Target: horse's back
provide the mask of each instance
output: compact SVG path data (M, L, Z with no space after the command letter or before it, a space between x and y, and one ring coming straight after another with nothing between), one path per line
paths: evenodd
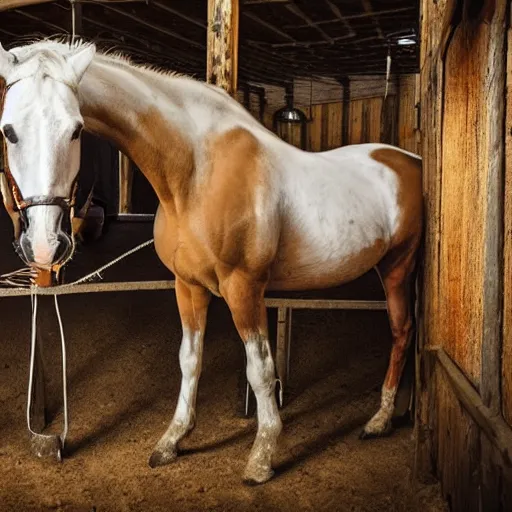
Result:
M276 289L299 289L335 286L356 278L376 265L396 243L398 238L403 239L410 232L418 231L417 223L421 221L421 160L412 154L384 144L360 144L316 154L303 154L302 164L282 169L282 229L278 254L273 266L270 287Z

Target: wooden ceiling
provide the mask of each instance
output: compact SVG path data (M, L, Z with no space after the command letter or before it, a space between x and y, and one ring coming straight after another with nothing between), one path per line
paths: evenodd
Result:
M419 0L240 0L240 17L239 80L242 84L252 82L284 85L291 82L293 78L328 77L340 80L349 75L373 75L386 73L386 59L389 50L392 58L391 73L396 74L416 73L418 69L419 40L418 36ZM102 3L96 0L84 0L76 5L77 33L97 43L100 48L125 52L137 61L155 64L204 79L206 62L207 0L150 0ZM68 0L54 1L0 12L0 42L7 47L41 36L71 33L71 8ZM411 39L417 44L402 45L404 37Z

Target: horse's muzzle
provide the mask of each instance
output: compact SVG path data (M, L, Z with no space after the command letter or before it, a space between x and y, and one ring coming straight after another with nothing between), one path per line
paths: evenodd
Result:
M34 243L25 231L21 235L17 244L15 244L16 251L23 261L29 266L45 270L48 270L55 266L60 264L70 257L73 249L73 244L70 236L63 232L59 232L55 238L51 242L43 243L39 241Z

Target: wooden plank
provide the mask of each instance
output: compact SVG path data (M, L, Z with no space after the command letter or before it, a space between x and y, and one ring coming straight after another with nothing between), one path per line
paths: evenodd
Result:
M505 134L503 121L505 117L504 107L506 78L505 17L508 2L502 0L494 3L484 14L489 38L485 65L487 73L485 83L486 113L485 126L487 149L484 163L487 167L487 185L485 211L485 234L483 312L480 381L480 391L483 403L488 407L492 414L498 416L501 412L501 392L502 322L503 262L503 251L504 199L503 194ZM482 442L481 447L482 480L481 487L481 500L487 510L500 510L502 480L500 476L502 465L496 465L495 447L486 442ZM512 431L500 417L512 440ZM512 484L512 479L504 482L507 487ZM508 447L510 457L512 445ZM509 470L512 465L509 458Z
M333 149L342 146L342 116L343 106L341 102L336 103L331 103L327 105L326 114L327 112L327 149Z
M231 96L237 92L238 70L238 54L239 0L208 0L207 58L207 82L223 87Z
M311 109L311 121L308 127L308 150L317 152L322 150L322 105L313 105Z
M482 298L489 283L485 283L485 245L487 196L489 173L489 155L486 94L488 89L487 74L490 30L489 25L482 23L477 26L460 24L455 31L446 55L443 114L442 171L440 270L440 308L437 313L440 317L441 329L440 336L444 348L478 388L481 382L481 357L484 314L484 305Z
M432 32L439 29L438 5L424 0L421 4L422 11L421 20L421 47L420 100L424 114L420 118L422 135L423 185L425 201L425 227L423 255L423 264L419 267L420 289L420 314L418 346L418 365L416 405L416 434L415 473L427 482L437 470L434 433L438 422L436 405L437 401L437 390L433 381L433 365L425 348L440 343L439 316L440 307L439 264L442 169L441 139L443 112L443 61L432 59Z
M22 8L28 6L37 4L48 3L55 0L0 0L0 11L8 10L9 9ZM139 2L143 2L146 0L102 0L102 2L107 3L118 3Z
M289 307L295 309L333 309L356 310L387 310L387 305L385 301L362 300L310 299L302 299L274 298L265 298L265 303L267 307Z
M289 368L291 345L292 311L292 309L287 307L279 307L278 309L276 347L276 371L280 382L279 391L279 400L281 408L284 404L284 395L289 376Z
M503 0L495 3L491 19L485 25L484 36L488 39L484 64L486 73L483 85L483 96L486 102L485 106L486 118L484 122L486 154L482 163L487 172L486 195L483 199L485 206L484 269L482 342L481 351L481 393L484 404L489 407L494 414L501 412L501 385L500 378L502 350L502 333L501 316L503 284L503 247L504 199L503 194L505 135L503 122L505 114L504 104L506 79L505 16L507 2Z
M350 120L350 112L351 92L350 81L348 77L342 81L343 89L343 96L342 119L342 145L346 145L349 144Z
M368 105L368 138L367 142L381 142L381 123L383 104L383 98L377 97L366 100Z
M415 75L407 75L399 77L399 102L398 125L398 146L409 151L417 152L417 146L415 124L416 124L415 111L416 78Z
M435 373L436 405L435 403L437 423L434 428L434 444L438 473L443 493L448 502L450 510L457 512L479 512L490 509L480 508L479 492L480 470L480 454L479 450L480 432L472 418L460 404L448 379L447 373L440 368Z
M274 132L273 119L273 114L275 113L267 108L264 110L263 119L263 125L268 129Z
M506 126L506 154L505 159L504 226L504 270L503 340L502 368L501 370L503 403L502 407L504 416L509 425L512 426L512 372L510 366L512 359L512 29L508 28L507 68Z
M132 193L134 174L134 170L129 158L121 152L119 152L119 162L118 166L119 184L119 196L118 213L131 213L132 197Z
M364 100L355 100L350 102L349 123L350 128L349 131L349 138L350 144L358 144L362 142L362 128L363 108L363 104Z
M399 102L397 96L393 95L389 95L384 99L382 101L380 127L380 133L379 140L382 142L393 145L398 145L398 104Z
M445 373L451 389L471 417L477 424L501 455L504 464L512 469L512 431L503 419L486 406L479 394L471 383L460 369L455 364L446 352L442 348L432 349L435 354L438 362Z

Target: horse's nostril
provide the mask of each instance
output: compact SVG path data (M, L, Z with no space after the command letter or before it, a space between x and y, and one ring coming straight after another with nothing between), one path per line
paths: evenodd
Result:
M32 262L34 261L34 256L31 243L26 235L23 232L22 234L17 242L15 242L15 249L17 253L20 257L25 263Z
M55 253L54 260L56 263L66 258L69 254L71 250L72 246L71 240L68 235L64 233L60 233L57 238L58 242L57 249Z

